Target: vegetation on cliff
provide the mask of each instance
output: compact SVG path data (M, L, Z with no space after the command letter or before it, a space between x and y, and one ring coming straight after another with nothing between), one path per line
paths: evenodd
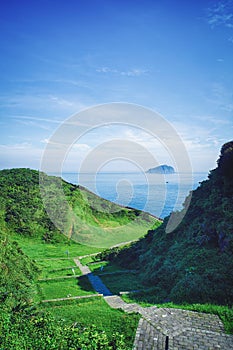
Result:
M125 250L112 251L107 253L108 258L127 268L137 268L142 285L147 291L134 296L146 301L161 302L170 301L178 303L186 302L191 303L204 303L208 302L228 305L232 305L233 297L233 172L233 141L223 145L217 168L210 172L208 180L204 181L192 194L191 202L186 215L178 227L170 233L166 233L166 227L169 217L165 219L163 224L155 230L149 230L145 237ZM180 213L172 213L174 217Z

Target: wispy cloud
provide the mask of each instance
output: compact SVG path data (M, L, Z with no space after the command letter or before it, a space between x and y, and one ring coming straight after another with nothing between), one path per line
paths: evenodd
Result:
M69 107L74 106L74 102L72 101L70 101L66 99L55 96L51 96L50 99L56 103L62 106L67 106Z
M70 85L76 87L82 87L89 88L89 84L86 82L80 80L70 79L55 79L49 78L45 79L37 78L31 79L33 78L26 78L24 79L10 79L10 82L13 83L17 83L31 85L35 85L39 84L44 85L51 84L55 84Z
M224 125L230 125L230 121L226 119L221 119L211 115L197 115L199 116L195 116L195 118L198 122L199 119L199 123L207 122L215 126ZM209 128L208 129L209 131Z
M21 120L16 118L15 120L19 123L26 126L40 128L44 130L50 130L51 128L47 125L43 124L45 123L40 123L29 120Z
M38 109L41 114L54 114L55 111L58 116L62 114L68 116L89 107L81 102L81 98L74 93L74 94L67 96L67 94L62 95L44 94L38 94L30 95L25 93L20 95L14 94L10 96L7 95L0 97L0 101L1 109L6 109L7 107L8 114L19 113L23 110L22 114L27 113L24 109L30 110L30 113L34 113L37 114Z
M96 71L96 72L101 73L117 73L119 72L115 69L112 69L108 67L99 67L101 68L97 68Z
M219 1L212 6L208 8L206 12L208 14L207 15L206 19L209 25L213 28L219 26L223 26L229 28L233 28L233 1L231 0L225 1L221 0L223 1Z
M133 69L125 72L123 71L119 74L123 75L130 76L138 76L145 75L148 71L149 70L137 69Z
M39 169L41 156L42 154L43 149L35 146L30 143L26 142L21 142L23 143L19 143L4 145L6 144L0 144L0 167L1 169L5 168L20 167L29 167L37 169Z
M135 68L130 70L122 71L120 70L107 67L101 67L95 70L99 73L103 73L107 74L107 73L119 75L123 76L134 77L138 77L146 74L147 72L148 74L148 70Z
M25 122L31 123L36 122L42 122L40 121L47 123L52 123L59 124L63 122L63 120L61 120L50 118L51 119L39 117L34 116L20 115L16 115L11 117L12 118L22 122L25 120Z
M206 99L215 105L220 109L227 112L232 112L233 110L232 91L228 90L222 83L216 82L212 84L212 85L210 88L210 95Z
M21 143L12 144L8 145L3 145L5 144L0 145L0 150L13 150L13 151L29 149L32 147L31 143L25 142L23 142Z
M221 146L226 140L220 138L215 124L216 120L212 117L208 116L202 116L193 118L191 119L196 120L193 124L188 124L185 122L175 122L174 125L181 138L188 153L190 157L194 171L208 171L216 167L216 161L218 157ZM197 123L198 119L201 122Z

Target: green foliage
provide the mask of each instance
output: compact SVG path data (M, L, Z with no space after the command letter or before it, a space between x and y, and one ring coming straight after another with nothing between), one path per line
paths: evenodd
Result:
M124 336L117 333L113 333L111 337L107 336L106 332L98 329L95 325L83 328L75 324L71 325L68 325L61 321L59 322L48 314L40 313L31 313L21 312L10 316L2 313L0 315L0 344L3 349L30 350L46 350L50 349L71 350L83 349L88 350L129 350L125 343Z
M3 310L9 311L9 312L27 307L32 301L35 291L35 287L33 281L37 274L37 268L23 253L16 242L11 242L6 234L0 233L0 249L1 253L0 258L0 267L1 271L0 278L0 311Z
M47 310L59 321L63 320L67 325L71 325L76 322L82 328L88 328L95 324L99 331L105 331L109 339L111 338L112 334L123 334L124 336L125 342L130 349L132 349L135 333L140 317L140 315L134 313L130 314L126 314L121 310L111 309L103 298L92 298L75 300L71 300L63 302L49 303L44 304L45 311Z
M232 174L233 164L233 141L223 146L217 169L211 171L208 181L203 181L200 185L192 194L191 202L186 215L180 225L172 232L166 233L165 229L169 218L165 219L163 224L155 230L150 230L144 238L124 250L110 251L99 254L102 258L110 260L126 268L133 268L139 271L138 278L145 289L150 287L150 291L138 296L144 298L148 301L161 302L167 300L177 303L185 302L192 303L215 303L225 305L232 305L233 299L233 195L233 178ZM173 213L174 217L180 213Z

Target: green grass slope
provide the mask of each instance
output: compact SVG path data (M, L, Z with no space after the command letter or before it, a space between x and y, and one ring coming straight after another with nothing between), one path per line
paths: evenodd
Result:
M65 236L72 240L89 246L108 247L124 242L135 240L143 236L146 231L153 226L155 227L159 225L160 221L148 214L135 209L125 208L103 199L90 192L82 187L70 184L56 177L46 175L37 171L23 168L21 169L0 170L0 187L1 191L0 202L0 223L2 227L23 237L30 237L42 239L46 242L65 242ZM63 236L59 233L63 232Z
M181 223L174 231L167 233L165 229L169 218L165 219L163 224L157 230L150 230L146 236L135 244L131 245L128 249L122 250L115 255L114 252L108 253L109 258L128 268L138 269L139 273L138 277L142 284L143 288L147 289L146 293L137 294L140 300L158 302L171 301L177 303L215 303L225 305L232 305L233 299L233 182L233 141L223 145L217 168L210 172L209 179L201 183L199 187L193 192L191 202L186 215ZM173 213L174 217L180 213Z
M128 315L119 310L112 310L101 297L53 303L37 303L45 297L64 297L68 293L78 295L94 294L94 292L86 277L58 281L56 275L54 280L38 282L37 277L51 277L51 273L60 271L69 267L73 263L72 259L49 259L45 254L43 260L33 261L25 255L16 242L12 242L12 238L7 233L0 230L0 266L1 270L0 279L0 349L33 350L39 350L58 349L62 350L79 349L93 350L91 349L131 350L139 318L136 314ZM33 249L37 250L38 242ZM77 245L76 250L81 246Z

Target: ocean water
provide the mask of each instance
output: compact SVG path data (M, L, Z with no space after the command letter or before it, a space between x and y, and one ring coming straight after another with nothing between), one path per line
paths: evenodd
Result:
M79 184L85 187L99 196L106 199L122 205L127 206L146 211L158 217L163 218L167 216L174 210L180 210L185 199L191 190L197 188L200 182L207 179L207 173L197 173L189 174L181 173L161 175L159 174L132 173L119 173L121 172L107 173L100 172L96 174L92 173L63 173L62 178L66 181L75 184Z

